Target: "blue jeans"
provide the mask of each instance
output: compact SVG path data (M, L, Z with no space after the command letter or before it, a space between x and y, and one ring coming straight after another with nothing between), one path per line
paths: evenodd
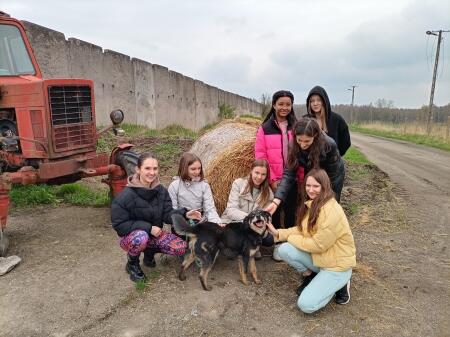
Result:
M324 307L333 297L335 293L349 282L352 274L352 269L340 272L325 270L327 269L321 269L314 265L310 253L300 250L289 243L285 242L279 246L278 251L279 257L299 272L302 273L309 269L317 274L309 284L303 291L297 300L297 304L300 310L306 313L312 313Z

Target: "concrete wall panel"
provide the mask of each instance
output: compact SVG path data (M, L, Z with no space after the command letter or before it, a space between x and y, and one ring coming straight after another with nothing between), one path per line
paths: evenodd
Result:
M136 118L136 124L146 126L152 129L156 129L157 125L155 103L156 101L154 75L154 69L152 64L135 58L133 58L132 61L134 73L135 87Z
M97 124L102 125L109 124L109 114L111 110L119 108L125 112L125 122L160 129L172 124L179 124L187 128L197 130L218 120L219 110L219 104L225 104L234 107L237 115L248 114L260 115L261 105L253 100L225 91L188 77L162 66L131 58L129 56L109 50L102 51L101 47L77 39L71 38L67 41L62 33L28 22L23 22L42 71L44 78L87 78L94 81Z

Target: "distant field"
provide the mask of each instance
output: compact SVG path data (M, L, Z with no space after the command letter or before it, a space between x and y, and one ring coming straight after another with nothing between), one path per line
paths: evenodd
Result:
M420 144L444 150L450 151L450 147L449 126L445 124L434 124L430 136L427 135L426 130L426 124L418 122L396 124L390 123L375 122L373 123L350 124L350 130L352 131L379 136L395 139L403 140L418 144Z

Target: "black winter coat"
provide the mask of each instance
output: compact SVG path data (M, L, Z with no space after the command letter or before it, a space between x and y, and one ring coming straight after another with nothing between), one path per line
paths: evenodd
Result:
M332 111L330 101L326 92L325 89L319 86L315 86L315 87L311 89L309 93L306 101L306 105L309 113L305 116L314 117L312 113L309 109L309 100L312 95L319 95L324 103L325 107L326 113L327 134L334 140L339 150L340 155L343 156L351 145L350 136L347 123L345 121L342 116Z
M126 236L135 230L144 230L150 235L152 226L156 226L162 229L163 223L172 224L171 215L176 213L184 216L187 210L184 208L176 210L172 209L172 203L168 191L161 184L152 189L140 187L126 187L113 201L111 205L111 214L112 226L120 237Z
M322 150L319 159L320 168L326 171L330 179L332 189L335 193L336 199L339 203L345 175L344 163L340 155L336 144L332 138L323 133L326 140L326 144ZM283 177L275 193L275 197L283 201L287 196L290 188L296 181L297 175L295 170L284 169ZM297 161L300 166L304 167L304 173L305 175L313 168L308 165L308 157L310 151L306 150L307 151L300 151Z

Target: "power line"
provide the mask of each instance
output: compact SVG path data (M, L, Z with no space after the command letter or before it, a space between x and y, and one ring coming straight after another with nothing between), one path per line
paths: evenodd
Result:
M432 113L432 109L434 96L436 77L437 70L438 66L439 58L440 47L442 39L442 33L449 32L450 32L449 30L445 31L444 30L441 30L437 31L427 31L426 33L427 35L431 35L438 36L435 61L433 73L433 76L431 90L428 115L427 124L427 134L429 135L431 131Z
M354 103L354 98L355 88L358 86L354 85L349 86L352 87L347 89L347 90L352 91L351 109L350 114L350 123L354 122L353 121L353 117Z

